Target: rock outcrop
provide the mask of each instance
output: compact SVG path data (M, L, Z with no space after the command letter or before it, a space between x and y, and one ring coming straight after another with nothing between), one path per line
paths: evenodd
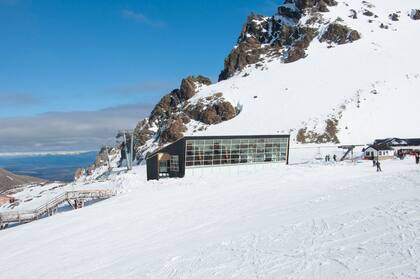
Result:
M269 17L253 14L248 17L246 22L243 27L235 47L227 57L224 62L224 67L219 76L219 81L224 80L229 78L249 65L258 64L268 58L279 57L283 63L291 63L306 57L306 50L309 46L312 40L319 35L320 26L329 24L328 30L321 39L340 44L352 42L360 38L360 34L356 30L352 30L345 26L334 23L324 22L321 14L329 11L329 7L337 5L336 0L286 0L284 4L279 7L276 15ZM352 17L357 18L356 11Z
M329 43L344 44L353 42L359 39L360 39L360 35L357 31L350 28L344 25L340 24L336 22L332 22L334 23L329 24L326 30L322 35L320 39L321 43L325 41Z
M399 21L399 14L397 13L391 13L389 16L389 18L393 21Z
M112 167L111 165L115 160L119 160L121 152L121 146L113 147L103 146L97 154L95 160L93 164L86 168L78 168L74 175L74 179L77 180L81 179L83 177L90 176L96 173L97 176L99 176L108 171Z
M420 9L413 9L410 16L413 20L420 20Z
M311 131L306 128L301 128L298 132L296 138L297 142L302 143L333 143L337 144L340 143L338 138L337 136L338 130L337 125L338 127L338 120L334 118L330 119L325 120L325 128L323 132L321 133L313 131Z
M222 97L222 93L217 93L212 96L206 97L208 98L198 100L196 104L186 107L186 112L189 117L195 120L203 123L209 125L217 124L231 119L235 117L238 113L231 103L227 101Z
M191 98L195 95L197 91L197 87L201 86L202 85L211 85L212 83L210 79L206 77L200 75L196 77L190 76L182 80L180 88L180 96L183 101L187 100Z
M180 88L172 90L171 92L161 98L152 111L149 117L139 122L134 131L134 144L139 160L143 159L150 147L146 142L151 141L157 145L161 145L178 140L183 137L185 131L187 131L187 126L191 121L195 121L199 124L204 125L214 125L231 119L239 113L234 106L228 101L223 98L223 94L219 92L207 97L192 101L191 100L202 86L207 86L211 84L211 80L203 76L189 76L181 81ZM201 129L205 128L202 125Z

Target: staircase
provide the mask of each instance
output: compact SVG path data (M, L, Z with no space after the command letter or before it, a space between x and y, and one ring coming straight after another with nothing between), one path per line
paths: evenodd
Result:
M34 210L17 211L11 212L0 213L0 229L6 228L10 224L16 223L18 224L27 223L44 217L51 216L58 212L58 207L62 204L67 202L73 209L83 208L84 202L88 200L106 199L116 194L111 190L82 190L78 191L68 191L59 195L45 204L39 207Z

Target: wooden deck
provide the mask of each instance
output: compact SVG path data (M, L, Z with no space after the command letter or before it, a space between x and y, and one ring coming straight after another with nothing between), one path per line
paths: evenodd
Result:
M84 206L85 201L90 200L106 199L111 197L111 196L115 195L115 192L111 190L80 190L78 191L68 191L57 196L53 199L49 201L45 204L33 210L29 210L13 211L8 212L0 213L0 229L6 228L10 224L19 224L26 223L42 218L53 215L58 212L58 207L64 203L67 203L74 209L80 208Z

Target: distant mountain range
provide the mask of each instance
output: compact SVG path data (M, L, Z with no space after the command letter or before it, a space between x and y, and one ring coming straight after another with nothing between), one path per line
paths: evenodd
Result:
M34 177L28 176L17 175L11 172L4 169L0 169L0 194L12 189L30 184L36 184L45 183L48 181L46 180Z

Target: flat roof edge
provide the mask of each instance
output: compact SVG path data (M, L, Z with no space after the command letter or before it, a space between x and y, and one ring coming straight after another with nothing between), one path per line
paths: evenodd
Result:
M274 137L290 137L290 134L260 134L258 135L218 135L198 136L185 136L184 139L198 139L217 138L255 138Z

